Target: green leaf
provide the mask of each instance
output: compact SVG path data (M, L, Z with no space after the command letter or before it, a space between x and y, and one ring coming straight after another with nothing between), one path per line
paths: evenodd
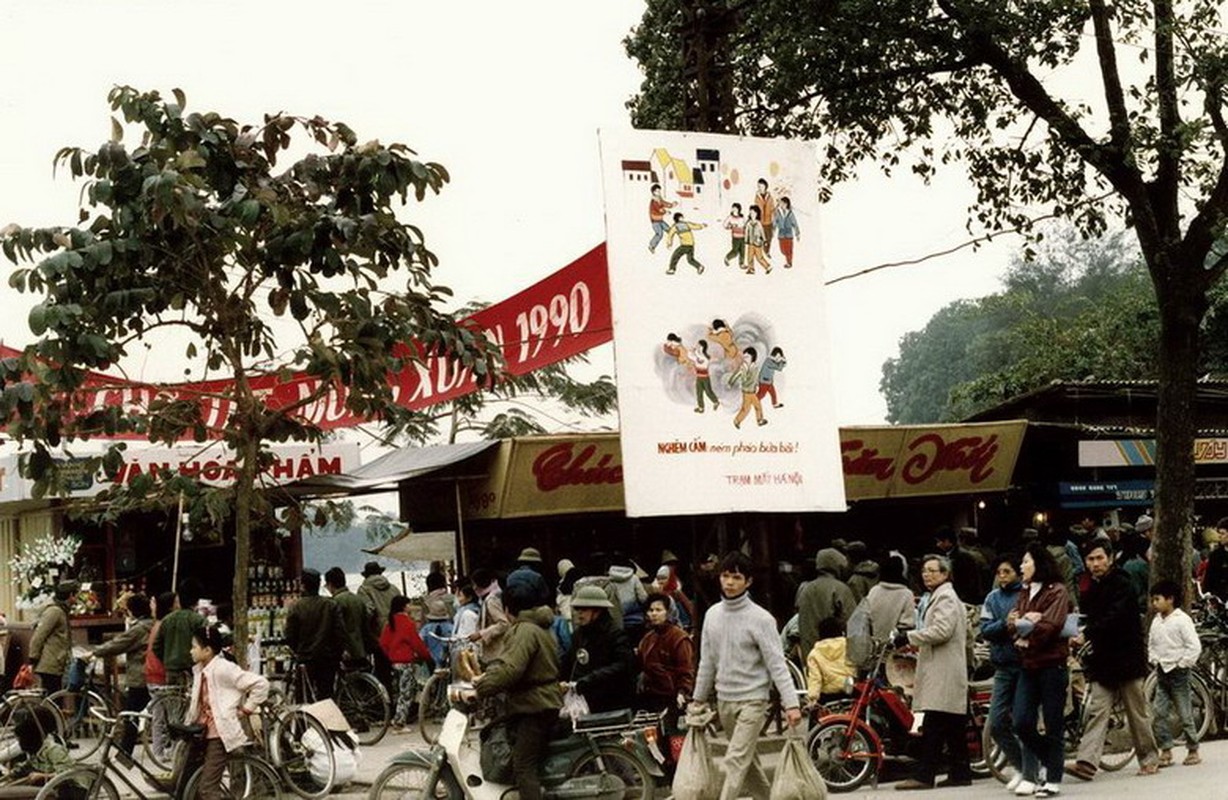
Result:
M123 129L122 125L115 117L111 117L111 137L110 141L116 143L122 141L123 137ZM76 171L74 168L74 173L78 174Z
M29 313L28 318L28 324L31 331L35 336L42 336L48 329L48 307L42 303L33 307Z

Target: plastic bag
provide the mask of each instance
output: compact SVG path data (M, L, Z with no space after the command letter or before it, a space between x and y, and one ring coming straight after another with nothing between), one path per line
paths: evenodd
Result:
M589 705L583 695L582 695L571 686L564 695L562 707L560 709L560 718L566 718L574 721L590 713Z
M514 776L509 726L506 722L494 722L481 729L480 734L481 745L480 752L480 765L483 777L486 781L498 784L511 784L514 780Z
M714 714L701 704L693 703L686 712L686 722L688 729L676 767L674 780L671 787L674 800L719 800L724 778L711 755L705 729Z
M339 733L330 732L332 756L334 764L334 786L340 786L351 781L355 776L361 757L356 739L349 732ZM307 766L312 779L322 786L328 777L329 747L314 729L308 728L302 735L300 741L307 757Z
M12 682L12 688L22 690L32 688L36 682L36 677L33 668L30 664L26 663L21 665Z
M822 800L827 797L827 787L818 771L808 756L801 734L791 730L787 737L770 791L769 800Z

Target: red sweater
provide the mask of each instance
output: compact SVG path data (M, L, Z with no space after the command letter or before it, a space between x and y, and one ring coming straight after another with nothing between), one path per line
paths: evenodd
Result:
M385 624L380 636L379 644L385 654L393 664L403 664L418 661L432 662L432 658L428 648L420 636L413 620L406 613L397 613L394 618L394 626Z

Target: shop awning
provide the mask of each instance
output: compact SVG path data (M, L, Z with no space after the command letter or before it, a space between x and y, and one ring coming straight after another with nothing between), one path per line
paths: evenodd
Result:
M404 562L450 561L456 559L456 535L455 531L419 532L408 530L377 547L362 550L367 553Z
M294 482L283 487L286 491L297 496L336 493L361 494L394 488L401 481L418 477L455 465L499 445L498 440L420 447L408 447L393 451L369 463L342 475L323 475Z

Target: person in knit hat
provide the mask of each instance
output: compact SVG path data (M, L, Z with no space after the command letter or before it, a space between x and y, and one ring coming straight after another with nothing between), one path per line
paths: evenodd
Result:
M721 724L728 738L724 764L726 777L719 800L731 800L748 795L756 798L769 796L771 787L759 761L757 745L770 702L770 691L773 684L779 693L788 724L792 727L801 721L799 697L789 673L774 619L768 611L752 601L750 595L752 563L745 554L734 550L720 562L721 601L709 610L703 624L701 652L694 693L694 700L704 703L715 697Z

